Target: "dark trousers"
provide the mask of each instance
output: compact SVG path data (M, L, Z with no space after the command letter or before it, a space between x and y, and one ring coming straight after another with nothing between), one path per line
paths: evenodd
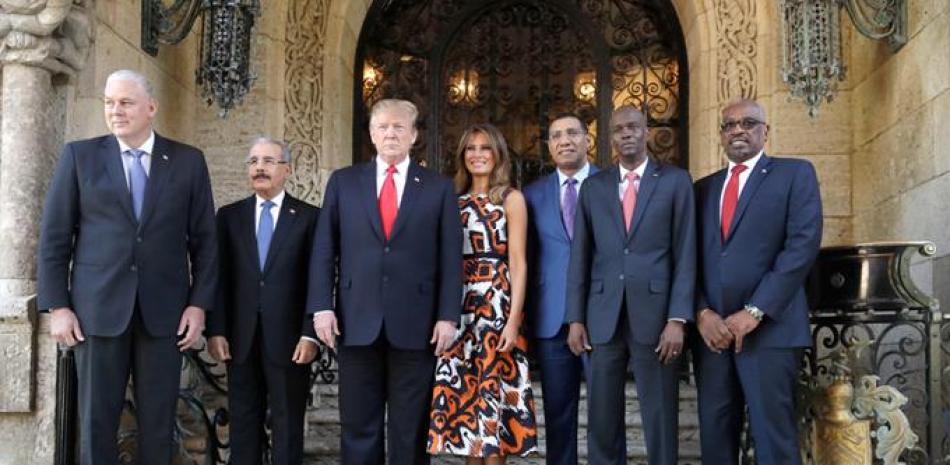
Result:
M262 465L265 436L264 428L266 413L269 408L272 445L271 456L273 465L290 465L301 464L303 459L304 421L309 385L310 365L299 365L290 361L290 354L284 363L276 363L266 356L261 341L262 328L258 322L253 342L246 359L239 363L229 363L229 406L231 414L230 431L231 465Z
M789 348L760 348L746 346L739 355L730 350L717 354L709 350L698 336L692 345L698 397L702 462L707 465L727 465L739 463L740 437L744 407L748 405L751 432L755 444L756 462L761 465L801 465L795 411L795 382L801 358L801 349Z
M435 365L435 358L431 350L406 350L392 347L386 339L383 332L370 346L340 346L338 350L342 465L426 465L430 462L426 447ZM387 417L388 423L385 433L389 445L384 449L384 421Z
M612 338L606 344L594 344L590 354L591 374L588 383L588 441L589 461L590 465L612 465L625 460L625 452L617 438L625 438L625 396L626 366L631 362L636 384L649 464L654 465L669 465L677 463L678 449L678 363L665 365L660 362L654 347L635 343L624 309L617 328Z
M567 326L563 326L553 338L535 338L535 352L540 372L542 387L545 425L546 465L577 465L578 461L578 406L583 364L581 358L573 354L567 346Z
M153 337L146 331L136 308L130 323L123 333L115 337L86 336L86 340L75 347L78 382L78 393L80 432L80 464L85 465L118 465L117 433L130 374L132 378L137 426L135 463L141 465L169 465L176 449L173 443L173 433L182 358L176 344L177 337Z

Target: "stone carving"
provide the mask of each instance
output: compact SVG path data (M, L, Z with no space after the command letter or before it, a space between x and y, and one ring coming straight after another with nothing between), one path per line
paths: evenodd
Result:
M321 170L319 158L323 150L323 69L329 0L293 0L288 3L286 27L287 31L285 93L286 116L284 128L284 138L288 142L294 161L294 174L288 181L288 189L299 198L319 205L328 170Z
M82 67L92 39L92 23L86 9L85 0L0 0L0 60L4 63L17 63L39 66L55 74L63 74L72 75Z
M718 99L721 104L735 98L755 98L757 94L756 82L757 78L755 61L758 46L757 41L756 0L715 0L718 52L718 78L719 82Z

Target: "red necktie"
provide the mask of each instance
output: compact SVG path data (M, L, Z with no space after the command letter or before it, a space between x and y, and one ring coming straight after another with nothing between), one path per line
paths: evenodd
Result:
M381 188L378 203L384 234L387 241L390 239L392 228L396 218L398 209L397 202L397 194L393 175L397 171L394 165L390 165L386 171L386 177Z
M627 186L626 187L623 196L622 203L624 219L627 232L629 232L631 227L634 211L637 199L637 193L639 186L639 175L635 172L631 171L626 173Z
M731 175L728 181L722 201L721 216L721 224L722 242L724 243L728 237L730 226L734 216L739 194L739 178L741 173L747 169L746 165L738 164L733 167L731 171Z

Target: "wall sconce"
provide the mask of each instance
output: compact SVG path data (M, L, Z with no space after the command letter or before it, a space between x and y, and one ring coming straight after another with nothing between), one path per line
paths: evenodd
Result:
M479 76L476 70L465 67L451 75L449 80L448 95L449 102L454 105L465 106L473 106L477 103L479 96Z
M579 100L586 103L591 103L595 100L597 87L596 84L596 75L594 71L585 71L577 74L574 83L574 95Z
M809 109L809 116L816 117L822 100L831 102L837 90L837 82L844 79L845 71L840 44L840 8L845 7L856 28L862 35L875 40L887 39L893 53L898 50L907 42L907 0L780 0L783 35L783 58L782 77L790 89L792 96L803 99Z
M362 77L362 95L364 103L369 107L373 104L375 99L372 98L377 88L383 81L384 75L381 68L371 60L367 59L364 62Z
M159 45L172 45L181 42L190 32L199 15L203 17L199 66L196 72L196 82L202 89L202 95L209 105L215 103L220 109L219 116L226 117L229 110L241 103L256 78L250 71L251 52L250 48L252 32L255 19L260 13L259 0L176 0L170 6L166 6L166 0L142 0L141 48L152 56L157 55Z

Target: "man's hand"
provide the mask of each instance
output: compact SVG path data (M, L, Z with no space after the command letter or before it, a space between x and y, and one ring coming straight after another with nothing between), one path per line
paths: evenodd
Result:
M314 328L317 338L331 349L336 349L336 337L341 335L334 311L324 311L314 314L313 320Z
M433 329L433 333L429 344L435 344L434 354L439 357L444 351L448 349L454 340L456 335L456 327L451 321L437 321Z
M753 331L759 325L760 321L756 320L749 312L743 310L734 313L725 320L726 325L735 337L735 344L736 342L735 353L741 353L743 342L744 337Z
M302 338L298 342L291 360L297 364L303 365L311 363L314 359L317 353L317 345L312 341Z
M734 339L734 335L719 314L709 308L705 308L698 313L697 320L697 327L707 347L713 352L718 353L729 348Z
M178 343L179 350L183 352L194 347L200 339L202 331L204 330L205 316L204 310L195 306L187 306L184 311L179 324L177 334L181 338Z
M670 320L666 325L660 336L659 343L655 350L658 354L661 363L668 364L672 362L682 353L684 341L684 323L680 321Z
M223 336L211 336L208 341L208 351L215 360L219 362L225 362L231 360L231 356L227 339Z
M513 324L510 320L504 327L499 340L498 347L498 351L503 352L508 352L516 346L519 333L519 325Z
M578 356L585 352L593 350L588 341L588 337L585 325L579 322L573 322L569 324L569 331L567 339L567 342L571 352Z
M72 347L85 340L84 336L74 312L68 307L51 308L50 332L52 337L59 343Z

